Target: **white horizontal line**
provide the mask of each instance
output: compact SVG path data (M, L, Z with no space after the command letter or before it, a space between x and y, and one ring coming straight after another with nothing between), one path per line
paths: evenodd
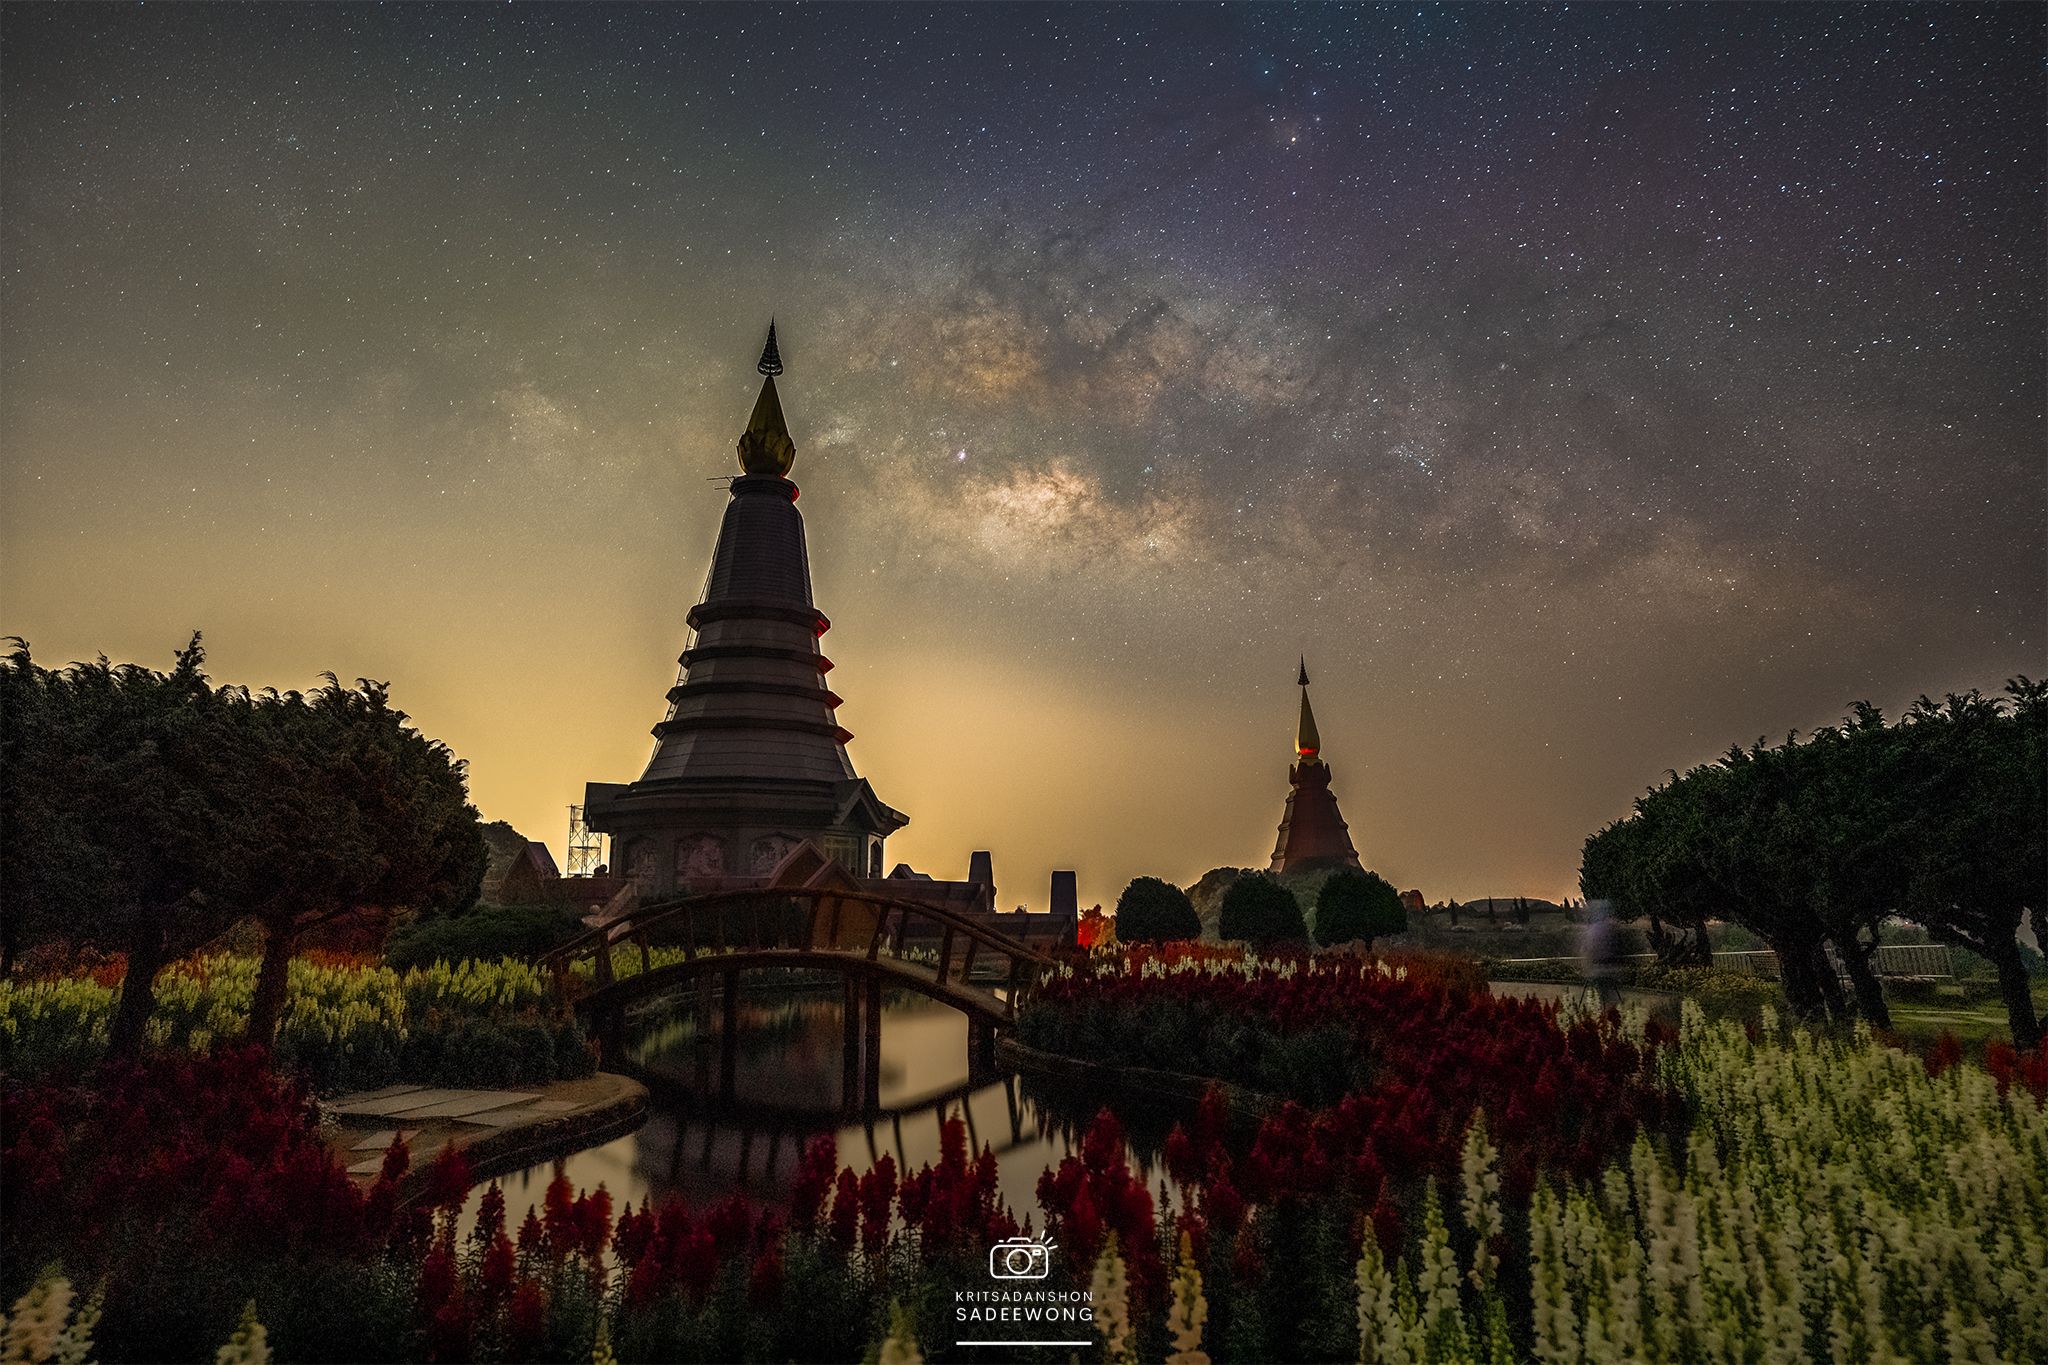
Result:
M1092 1339L1074 1340L1005 1340L968 1340L955 1342L955 1347L976 1346L1012 1346L1016 1347L1059 1346L1085 1346L1093 1344Z

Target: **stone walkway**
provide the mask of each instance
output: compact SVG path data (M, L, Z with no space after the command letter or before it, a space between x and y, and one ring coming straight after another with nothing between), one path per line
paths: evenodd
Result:
M341 1156L351 1177L365 1184L378 1176L392 1141L402 1138L407 1144L415 1177L445 1145L458 1144L479 1160L520 1152L536 1142L573 1142L580 1133L625 1131L636 1125L646 1106L646 1090L627 1078L601 1073L531 1089L511 1090L449 1088L400 1083L321 1101L330 1146Z

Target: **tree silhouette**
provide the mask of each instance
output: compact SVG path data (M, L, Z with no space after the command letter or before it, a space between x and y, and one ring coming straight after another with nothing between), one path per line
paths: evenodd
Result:
M1851 1009L1826 950L1832 946L1851 984L1854 1010L1882 1026L1890 1018L1873 964L1883 917L1900 913L1923 924L1932 938L1985 956L1997 973L2017 1046L2034 1047L2042 1037L2016 935L2024 915L2040 934L2048 879L2048 687L2021 676L2008 683L2006 700L1954 693L1939 704L1923 696L1896 725L1866 703L1808 739L1732 748L1720 761L1672 778L1637 801L1635 813L1589 838L1582 861L1581 889L1613 899L1622 918L1653 915L1653 939L1663 923L1700 931L1711 913L1754 932L1777 953L1788 1002L1802 1015L1840 1015Z
M402 907L427 910L463 909L476 901L488 857L478 814L467 798L465 765L444 746L421 735L389 701L387 684L364 679L345 688L330 674L326 686L310 695L266 693L253 706L260 781L270 795L263 822L265 857L240 890L240 900L265 927L265 947L248 1028L250 1038L268 1043L283 1010L292 953L306 931L349 914L381 913Z
M1237 879L1225 893L1220 909L1219 938L1242 941L1258 947L1280 942L1306 942L1309 936L1300 905L1294 895L1269 872L1253 871Z
M1377 937L1404 932L1407 928L1407 912L1394 886L1374 872L1345 870L1325 881L1317 896L1315 935L1317 943L1325 947L1361 940L1369 949Z
M1190 897L1179 888L1158 878L1140 877L1132 880L1120 895L1115 912L1116 936L1123 943L1143 942L1160 943L1201 938L1202 927Z
M2036 1015L2016 935L2023 915L2028 917L2037 941L2048 947L2048 755L2048 684L2020 676L2007 683L2007 702L1971 694L1948 696L1942 704L1921 697L1894 732L1907 753L1901 766L1913 776L1912 804L1921 814L1901 832L1909 850L1900 861L1908 868L1899 909L1928 929L1931 938L1983 955L1995 969L2016 1047L2040 1046L2048 1021Z
M159 970L249 915L264 924L267 942L249 1032L268 1041L282 1007L290 952L306 927L363 907L466 905L475 899L485 860L475 812L466 801L462 764L391 709L383 684L329 685L311 697L213 687L203 672L204 653L196 633L168 673L100 659L54 671L37 666L22 641L0 663L0 883L6 956L30 941L56 937L127 954L127 970L109 1039L115 1055L134 1055L144 1040Z
M236 917L229 891L230 870L247 858L257 796L244 781L246 735L233 714L241 698L213 689L203 672L204 652L196 632L167 673L100 659L53 670L38 666L20 639L0 664L0 813L5 822L0 890L9 953L35 939L54 937L127 954L127 970L109 1035L112 1052L126 1057L140 1051L153 1007L155 978L162 966L216 936Z

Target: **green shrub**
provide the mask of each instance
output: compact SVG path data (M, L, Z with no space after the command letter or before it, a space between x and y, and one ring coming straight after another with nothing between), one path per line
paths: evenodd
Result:
M1405 932L1408 914L1395 887L1374 872L1346 870L1324 881L1316 897L1316 942L1325 947L1361 939L1369 948L1377 937Z
M1140 942L1159 943L1197 939L1201 936L1201 924L1190 897L1177 887L1155 877L1137 877L1130 882L1119 897L1115 914L1115 927L1118 940L1125 943Z
M1258 946L1284 942L1306 942L1308 933L1300 905L1294 896L1268 872L1253 872L1238 878L1224 895L1219 916L1219 936L1225 940L1242 941Z
M581 912L569 906L548 904L507 906L480 904L469 911L419 920L393 934L386 947L386 959L395 969L429 965L434 962L509 957L532 960L583 932Z
M1744 973L1710 967L1687 967L1640 974L1637 983L1645 988L1677 992L1697 1001L1709 1017L1754 1021L1766 1005L1782 1008L1782 995L1776 982Z
M278 1067L302 1075L318 1094L344 1093L399 1081L457 1085L530 1085L591 1072L591 1051L574 1016L555 1004L543 978L529 964L503 959L409 969L300 957L290 963L286 1011L273 1048ZM0 980L0 1072L16 1080L85 1068L104 1052L117 989L87 976L47 980ZM247 1018L259 967L250 957L208 956L174 964L158 975L149 1039L156 1048L203 1053L239 1035Z
M1883 984L1886 995L1895 1002L1953 1007L1969 1007L2001 999L1995 982L1976 978L1958 977L1950 979L1886 978Z
M1487 979L1497 981L1582 983L1585 979L1581 963L1577 958L1557 958L1504 961L1496 958L1488 960L1485 965Z

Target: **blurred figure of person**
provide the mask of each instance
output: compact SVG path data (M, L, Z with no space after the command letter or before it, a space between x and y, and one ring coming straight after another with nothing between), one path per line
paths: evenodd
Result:
M1589 918L1581 934L1581 957L1584 976L1592 984L1602 1011L1618 1006L1621 999L1621 978L1625 969L1620 930L1604 901L1588 901Z

